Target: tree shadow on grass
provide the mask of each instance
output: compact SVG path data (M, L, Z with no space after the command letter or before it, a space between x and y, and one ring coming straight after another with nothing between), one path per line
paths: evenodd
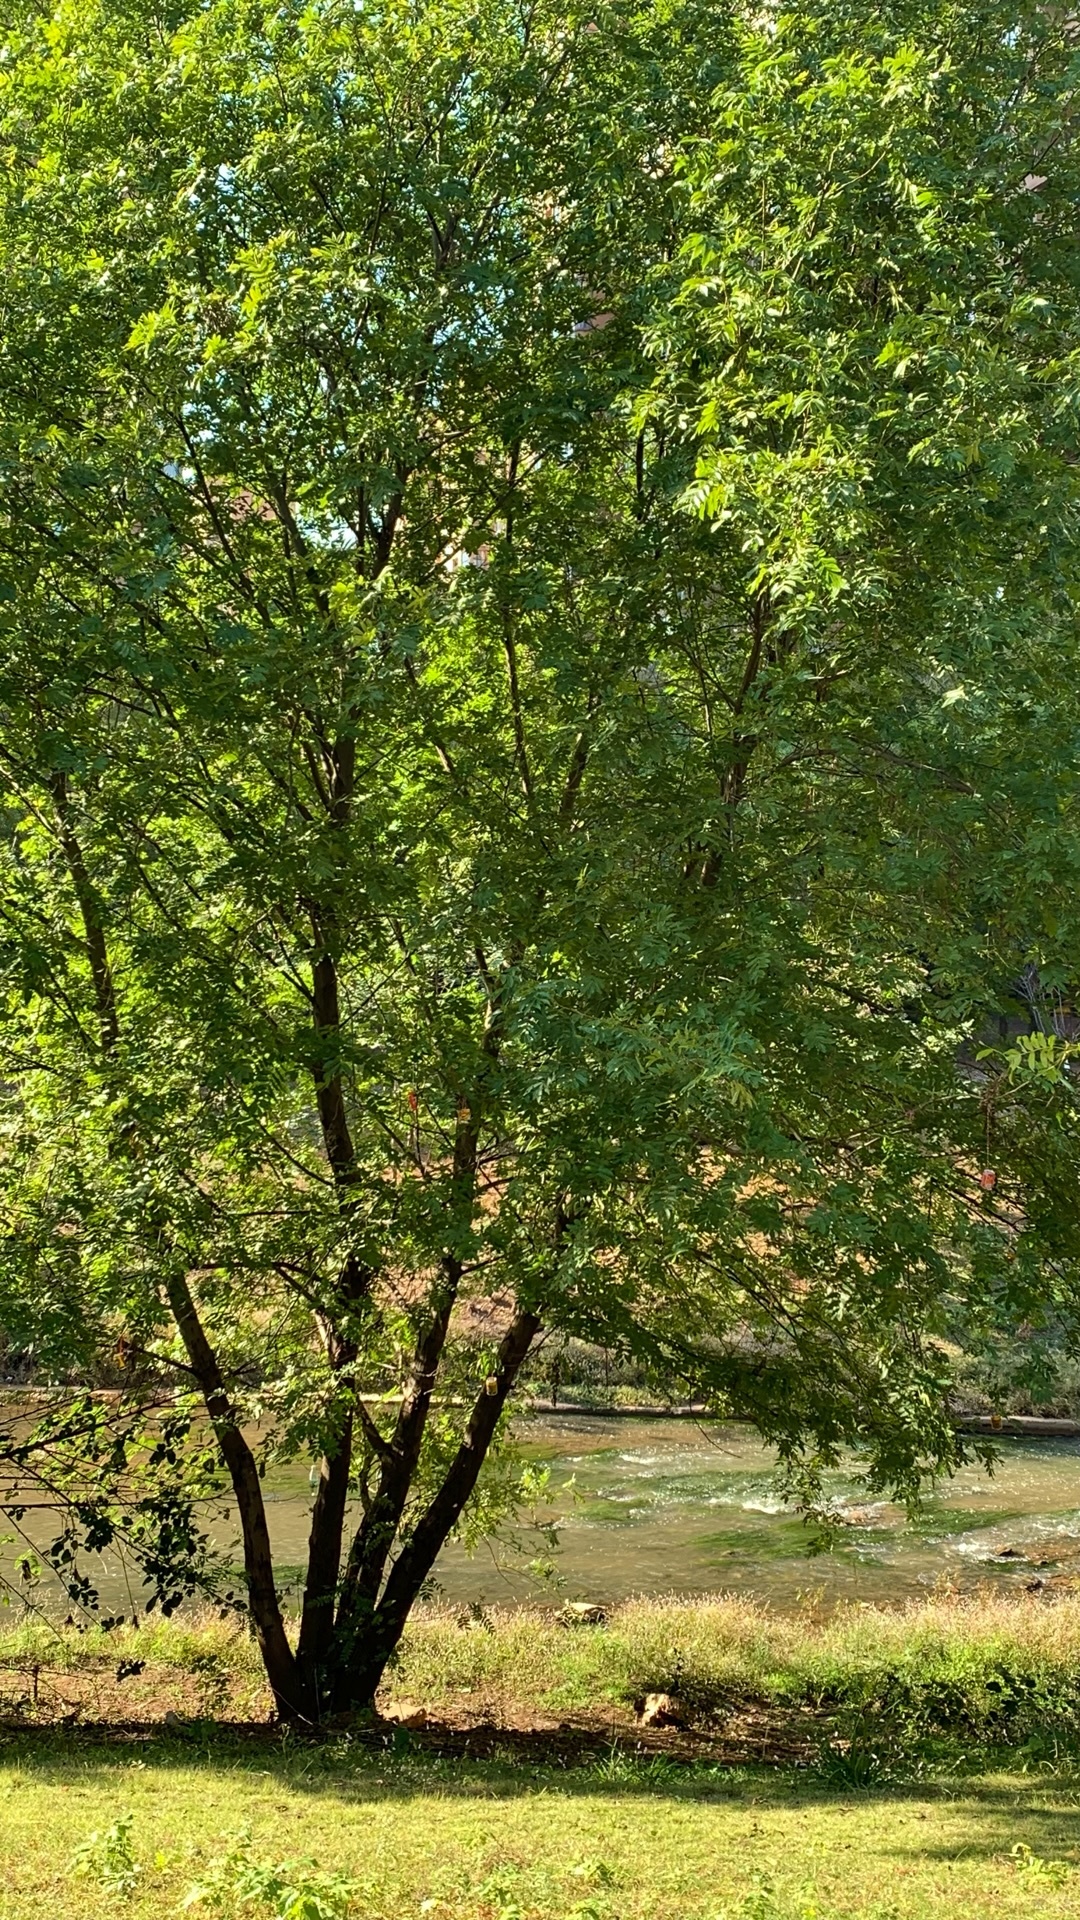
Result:
M249 1775L280 1790L338 1800L342 1810L369 1802L406 1802L432 1796L493 1801L553 1792L569 1798L653 1799L702 1804L723 1802L752 1811L851 1816L853 1836L878 1825L889 1811L956 1808L957 1843L922 1845L915 1830L910 1845L899 1845L879 1831L873 1847L885 1857L931 1861L1003 1857L1020 1844L1036 1855L1054 1859L1076 1846L1080 1819L1074 1800L1080 1785L1080 1753L1052 1771L1019 1778L1011 1774L1008 1749L985 1755L987 1772L894 1782L855 1789L825 1783L804 1767L672 1759L616 1741L588 1746L584 1739L556 1751L555 1735L475 1729L471 1748L464 1736L433 1726L419 1734L370 1730L307 1739L261 1724L225 1728L206 1721L175 1732L147 1726L0 1730L0 1767L15 1765L56 1786L74 1775L103 1789L114 1776L119 1800L132 1760L168 1775ZM1068 1796L1075 1804L1052 1805L1056 1796Z

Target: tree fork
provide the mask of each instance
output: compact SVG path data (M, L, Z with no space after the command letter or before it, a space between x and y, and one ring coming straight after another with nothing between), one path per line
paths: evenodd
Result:
M345 1642L346 1665L348 1661L348 1643L358 1638L370 1618L417 1467L440 1361L447 1336L460 1273L459 1263L435 1315L415 1349L410 1390L400 1406L393 1434L387 1443L373 1503L353 1539L342 1585L335 1626L336 1640Z
M433 1313L414 1350L410 1390L401 1404L393 1434L384 1452L374 1503L352 1541L335 1624L337 1665L347 1671L352 1666L352 1650L366 1635L397 1530L403 1516L419 1459L434 1389L464 1266L460 1256L447 1250L442 1259L443 1281ZM479 1096L475 1093L471 1104L463 1105L458 1114L451 1174L451 1206L456 1221L471 1217L476 1191L476 1173L480 1131ZM490 1058L498 1041L490 1023L484 1034L484 1053Z
M500 1342L495 1369L474 1402L461 1442L441 1485L392 1566L381 1598L370 1614L367 1633L353 1642L358 1657L350 1659L344 1677L345 1704L360 1708L371 1706L388 1662L400 1640L411 1609L474 1488L512 1387L541 1327L541 1316L529 1310L519 1310Z

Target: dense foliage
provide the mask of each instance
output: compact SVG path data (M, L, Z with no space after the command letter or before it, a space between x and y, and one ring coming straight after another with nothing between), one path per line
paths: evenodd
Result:
M566 13L509 1L204 7L110 4L23 8L1 65L0 694L6 835L0 881L6 1201L0 1324L60 1371L113 1350L134 1387L116 1420L88 1401L14 1447L24 1474L44 1477L97 1544L124 1530L170 1599L200 1572L191 1501L212 1475L194 1405L208 1411L243 1524L247 1599L282 1714L367 1701L449 1531L493 1518L511 1483L479 1477L526 1357L552 1327L634 1353L664 1380L757 1420L811 1497L818 1463L855 1441L877 1482L905 1489L956 1458L941 1340L959 1303L1014 1317L1068 1304L1076 1209L977 1048L1020 977L1065 990L1074 924L1075 195L1070 32L1033 6L802 6L785 16L679 0ZM259 1480L264 1458L321 1458L298 1654L286 1638ZM163 1439L139 1399L171 1385Z

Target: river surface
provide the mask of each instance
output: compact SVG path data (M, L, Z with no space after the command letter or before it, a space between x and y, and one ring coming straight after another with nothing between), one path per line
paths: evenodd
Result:
M519 1425L518 1440L529 1462L551 1472L540 1518L555 1521L559 1544L553 1554L542 1532L523 1521L471 1554L452 1542L436 1567L433 1592L454 1604L616 1600L629 1595L741 1590L785 1609L811 1593L826 1600L903 1601L945 1582L962 1589L991 1582L1006 1587L1080 1570L1080 1440L999 1439L996 1468L973 1464L936 1490L914 1524L894 1504L869 1499L853 1471L833 1473L827 1490L843 1522L836 1546L829 1552L810 1554L808 1530L776 1493L773 1454L746 1428L671 1419L563 1415L530 1417ZM298 1577L306 1546L311 1500L307 1468L294 1467L268 1475L266 1489L272 1538L282 1577ZM113 1556L86 1565L99 1582L104 1606L126 1612L142 1598ZM226 1508L211 1517L211 1532L224 1551L233 1547L236 1531ZM531 1564L546 1558L552 1570L543 1576ZM4 1546L7 1573L18 1548Z
M549 1465L561 1518L556 1566L562 1599L613 1600L635 1593L745 1591L787 1608L808 1594L892 1603L926 1592L937 1584L1022 1586L1033 1578L1080 1570L1080 1440L1000 1439L994 1472L974 1463L929 1496L922 1516L910 1523L901 1507L869 1497L852 1469L828 1477L827 1493L843 1522L832 1551L812 1553L810 1532L799 1515L784 1506L775 1486L775 1457L748 1428L678 1420L606 1419L562 1415L523 1426L522 1439L530 1456ZM482 1547L472 1559L451 1546L437 1571L449 1599L509 1600L537 1590L516 1563L529 1555Z

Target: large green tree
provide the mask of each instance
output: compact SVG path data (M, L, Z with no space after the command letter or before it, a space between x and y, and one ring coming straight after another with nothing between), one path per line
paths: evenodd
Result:
M940 1336L966 1294L1032 1304L1050 1238L1064 1298L1075 1252L1072 1206L1048 1195L1020 1129L990 1135L986 1075L961 1063L1021 966L1066 969L1076 771L1072 706L1076 273L1070 36L1035 7L912 4L767 13L676 0L567 13L503 3L108 6L23 8L1 64L0 699L6 840L0 873L4 1110L0 1322L57 1368L117 1346L145 1394L172 1383L159 1445L86 1402L18 1456L71 1499L75 1531L97 1545L122 1531L170 1596L199 1541L170 1475L202 1486L204 1409L236 1497L250 1611L279 1713L298 1719L369 1701L445 1539L475 1510L515 1382L549 1328L633 1350L662 1376L760 1424L811 1498L820 1464L855 1443L877 1482L909 1491L957 1458ZM287 1634L260 1481L264 1460L299 1451L321 1461L297 1644ZM989 1204L977 1181L990 1139L1001 1184ZM469 1333L470 1302L496 1330L485 1349ZM137 1464L156 1490L131 1506Z

